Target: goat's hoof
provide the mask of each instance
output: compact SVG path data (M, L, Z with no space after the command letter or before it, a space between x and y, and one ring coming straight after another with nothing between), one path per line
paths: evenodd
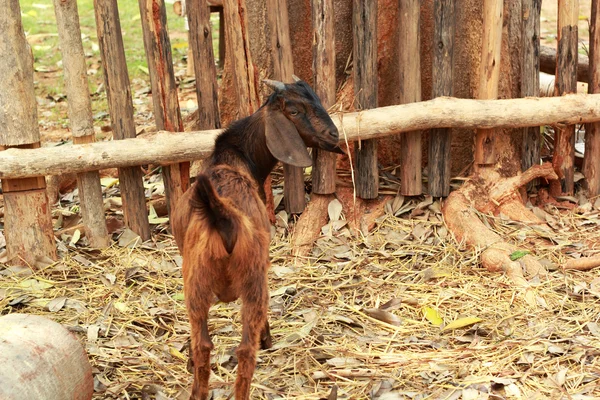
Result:
M268 336L260 339L260 348L263 350L270 349L273 345L271 336L270 335Z

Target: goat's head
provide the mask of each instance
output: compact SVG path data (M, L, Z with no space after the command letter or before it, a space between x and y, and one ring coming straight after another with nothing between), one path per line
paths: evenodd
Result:
M266 103L265 131L267 146L274 157L285 163L300 167L306 167L312 165L312 160L305 147L317 148L337 153L344 154L343 150L338 146L339 136L338 130L317 96L307 83L294 76L295 83L289 84L267 79L263 81L275 91Z

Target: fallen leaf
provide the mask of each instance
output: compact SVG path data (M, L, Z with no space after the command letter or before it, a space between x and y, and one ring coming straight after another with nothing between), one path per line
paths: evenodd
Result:
M515 261L531 253L529 252L531 251L523 250L517 250L510 254L509 258L510 256L511 261Z
M362 310L370 317L395 326L400 326L402 322L399 317L389 312L379 309L371 308L366 309Z
M330 221L336 221L340 220L343 207L341 203L338 199L334 199L329 203L328 208L328 213Z
M67 300L67 297L59 297L49 301L46 306L49 311L52 312L57 312L61 310L64 306Z
M465 327L482 321L482 319L477 317L464 317L456 320L445 326L442 330L443 331L453 330L456 329Z
M438 311L430 307L424 307L423 310L424 317L429 321L432 325L437 326L441 325L443 322L443 320L439 315Z

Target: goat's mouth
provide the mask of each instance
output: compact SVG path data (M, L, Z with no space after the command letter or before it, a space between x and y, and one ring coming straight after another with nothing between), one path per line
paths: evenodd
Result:
M319 141L318 146L320 148L327 151L339 154L345 155L346 153L347 152L336 143L331 143L323 141Z

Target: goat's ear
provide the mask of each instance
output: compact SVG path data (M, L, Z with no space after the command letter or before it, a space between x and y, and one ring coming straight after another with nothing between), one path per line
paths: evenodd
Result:
M265 129L266 143L269 150L275 158L283 163L299 167L307 167L312 165L312 159L307 150L306 145L303 141L293 123L285 117L283 113L276 111L272 111L266 118Z

